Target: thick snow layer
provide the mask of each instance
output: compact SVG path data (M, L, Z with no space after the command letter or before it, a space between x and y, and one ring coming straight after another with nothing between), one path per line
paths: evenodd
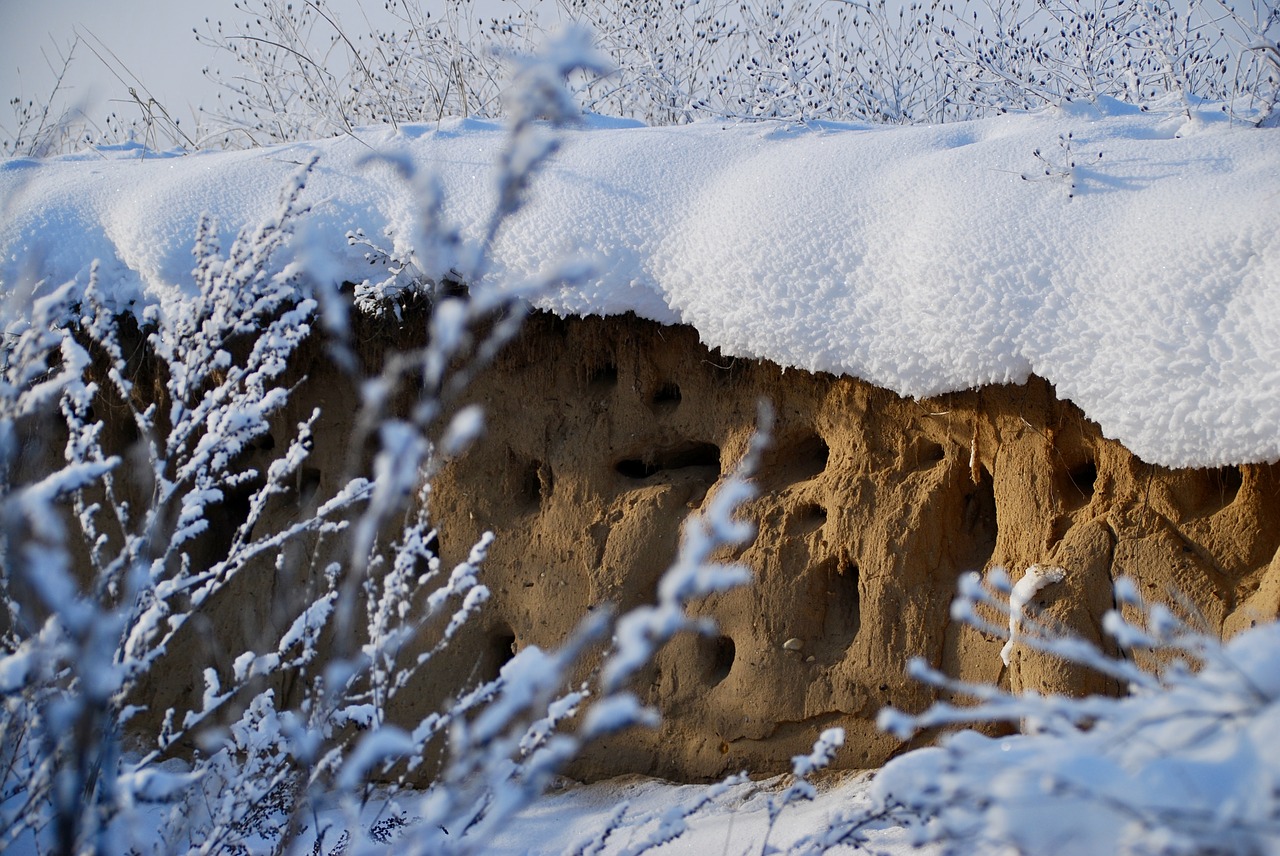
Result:
M595 276L577 286L544 294L540 306L564 314L636 313L666 323L688 323L727 354L852 375L915 397L1041 376L1145 460L1177 467L1280 460L1280 131L1234 127L1223 121L1142 114L1111 103L941 126L788 128L775 125L631 127L605 122L565 134L563 148L533 184L530 204L500 232L488 271L493 282L512 286L572 256L595 262ZM449 219L473 245L495 201L494 163L506 137L501 126L465 120L243 152L162 156L127 147L46 161L12 160L0 164L0 288L20 295L86 275L95 258L120 302L165 304L174 289L190 288L195 222L206 211L219 222L225 247L236 230L272 212L280 187L310 153L320 162L307 188L306 260L317 275L360 282L370 275L360 247L349 247L344 235L357 228L404 251L421 204L410 186L387 163L366 161L372 149L403 153L440 178Z

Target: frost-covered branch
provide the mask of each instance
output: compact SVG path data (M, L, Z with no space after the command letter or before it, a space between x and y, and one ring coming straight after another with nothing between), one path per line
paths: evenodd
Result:
M260 845L282 852L394 846L418 852L474 852L592 739L655 718L627 689L628 678L676 632L707 627L686 612L692 601L745 580L745 571L719 569L711 553L751 532L734 514L751 490L740 474L722 484L704 517L691 521L676 564L661 587L659 604L618 619L601 609L556 651L522 650L494 679L433 689L451 702L404 722L405 690L434 677L440 655L469 635L490 596L480 573L492 536L484 535L452 570L442 566L429 489L442 464L481 438L484 415L463 397L468 382L517 330L525 299L585 272L572 259L528 282L499 282L486 275L486 254L460 255L432 183L392 156L386 158L423 189L421 226L382 259L391 276L380 284L332 285L310 267L306 182L317 161L304 161L269 214L221 248L215 223L202 220L194 238L192 280L160 303L123 314L97 265L86 283L51 290L8 313L0 387L0 591L6 612L0 648L0 847L33 847L37 852L224 851ZM498 165L499 204L487 228L490 241L536 188L534 174L556 148L552 129L577 113L560 88L564 77L600 67L585 35L571 30L543 60L518 63L512 138ZM331 415L317 409L290 416L303 345L327 352L358 405L345 463L317 483L310 460ZM391 353L367 376L356 354L354 310L423 320L419 346ZM167 674L190 669L195 687L166 689ZM599 683L570 685L589 665L609 675ZM254 621L239 619L238 604L253 596ZM438 783L413 796L439 764Z
M1026 734L994 739L967 730L944 738L940 746L910 752L887 764L873 782L874 813L915 827L918 840L974 849L1012 848L1021 852L1266 852L1280 831L1280 813L1273 799L1257 799L1259 793L1273 793L1280 774L1280 759L1268 734L1280 723L1280 624L1256 626L1226 643L1187 626L1162 605L1142 602L1130 580L1120 579L1115 588L1119 609L1106 615L1103 627L1127 657L1118 660L1079 638L1037 631L1018 640L1065 660L1131 680L1129 695L1120 698L1019 694L957 682L918 664L911 673L936 687L978 699L970 708L940 702L919 715L882 711L880 726L904 738L922 729L987 722L1032 725ZM1010 616L1018 616L1033 588L1053 578L1053 570L1030 573L1012 590ZM996 606L999 596L977 597L982 587L967 580L955 616L976 619L975 602ZM1137 670L1132 656L1139 651L1157 651L1166 665L1152 674ZM847 821L850 837L827 836L824 845L858 838L857 818ZM1119 608L1139 617L1137 622L1124 618Z

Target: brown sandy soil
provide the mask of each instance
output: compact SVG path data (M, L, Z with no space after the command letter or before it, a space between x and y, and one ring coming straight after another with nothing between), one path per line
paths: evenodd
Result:
M624 609L649 600L675 549L681 520L699 507L745 452L760 399L771 401L776 420L772 446L756 479L761 493L747 511L760 533L736 558L754 570L753 585L709 600L702 608L720 627L718 638L682 637L662 652L640 690L665 716L659 732L633 731L596 748L576 768L586 778L633 771L680 779L709 777L740 769L779 772L827 726L843 725L849 737L838 763L851 768L879 766L900 746L873 726L882 705L921 709L932 696L903 675L906 659L920 655L954 675L1007 686L1080 693L1114 689L1093 675L1022 648L1005 670L998 655L1003 642L951 621L948 611L960 573L1002 565L1015 579L1035 561L1066 568L1065 582L1043 589L1037 600L1050 616L1096 641L1102 616L1112 605L1111 580L1128 574L1151 599L1181 598L1209 630L1228 634L1280 611L1280 466L1248 465L1211 470L1173 470L1146 464L1113 441L1041 379L915 402L853 379L780 368L767 362L725 359L700 344L695 330L666 328L630 317L573 319L534 316L521 337L471 389L488 414L486 439L437 479L434 501L448 559L455 562L486 528L498 534L484 574L495 595L490 617L493 646L555 645L585 611L610 602Z
M470 682L493 675L515 648L558 645L587 611L609 605L623 610L648 601L675 552L681 521L704 504L745 452L762 398L776 415L772 443L756 479L761 494L745 509L759 533L735 558L752 568L754 584L707 600L697 608L718 622L719 636L682 636L661 652L636 689L664 715L659 731L631 730L590 748L570 773L588 779L634 772L690 781L744 769L763 774L782 772L824 727L840 725L848 737L836 764L848 769L879 766L902 746L873 725L881 706L921 710L934 696L904 674L906 660L917 655L966 680L1077 694L1118 689L1081 670L1019 647L1007 669L998 656L1004 640L952 622L948 610L960 574L1002 566L1016 579L1032 562L1061 566L1067 578L1040 591L1036 605L1086 638L1098 640L1114 577L1127 574L1152 599L1183 598L1183 610L1209 630L1226 635L1280 612L1280 465L1242 465L1211 470L1169 469L1141 462L1040 379L914 401L850 378L783 369L768 362L724 358L700 344L696 331L624 317L563 319L536 313L464 397L486 409L486 436L436 477L431 501L446 567L462 560L485 530L497 535L481 576L494 595L478 628L404 693L403 719L415 722ZM279 424L293 424L322 407L311 464L265 525L284 525L318 492L327 495L349 461L356 393L329 366L321 348L297 355L300 384ZM274 591L285 582L268 570L245 581L195 633L214 651L272 636ZM153 711L201 688L199 671L176 663L148 692ZM300 543L297 566L310 574L326 561ZM230 520L212 526L210 555L233 527Z

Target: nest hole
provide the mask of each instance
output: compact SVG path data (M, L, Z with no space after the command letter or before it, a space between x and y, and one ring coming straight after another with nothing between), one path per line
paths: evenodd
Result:
M853 643L860 629L860 571L858 565L846 556L825 561L818 570L824 577L826 604L823 620L823 635L828 643L834 644L839 649L844 649Z
M631 480L644 480L664 472L700 469L714 470L715 478L719 478L721 462L720 448L715 444L703 442L688 442L655 450L638 457L629 457L618 461L613 467L617 473Z
M827 509L823 505L812 502L806 502L797 507L788 524L788 531L794 535L804 535L817 531L826 523L828 515Z
M514 658L517 648L515 633L508 626L494 629L487 638L480 654L479 663L479 674L482 681L487 682L497 679L500 675L501 669Z
M736 658L736 646L732 638L726 635L722 635L715 637L704 637L699 640L700 653L706 682L713 687L723 682L730 674Z
M917 459L920 466L925 467L930 467L945 460L946 456L946 449L940 444L929 440L925 440L920 443L917 453Z
M658 412L670 412L678 407L682 399L681 387L674 383L665 383L654 393L651 403L652 409Z
M961 505L959 532L962 536L959 553L960 565L967 568L985 567L994 553L998 537L998 517L992 475L982 467L978 483L971 485L964 495Z
M521 472L518 493L522 506L527 509L539 508L544 500L549 496L553 486L553 477L549 467L539 460L532 460L525 464Z
M761 469L763 483L774 489L787 485L810 480L820 475L826 470L830 455L829 445L820 435L813 433L789 443L781 443L766 452Z
M588 386L595 390L605 390L613 388L618 383L618 368L616 364L610 363L605 363L590 370L587 376Z
M1087 500L1093 496L1098 476L1097 465L1092 461L1086 461L1072 468L1069 472L1070 481L1080 496Z

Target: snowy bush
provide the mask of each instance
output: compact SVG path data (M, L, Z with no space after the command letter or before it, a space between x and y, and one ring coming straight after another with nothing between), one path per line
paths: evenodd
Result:
M118 100L128 105L100 122L61 104L79 39L65 51L62 76L42 99L13 97L0 154L45 156L89 143L139 139L150 147L245 147L347 134L364 125L435 122L449 116L505 116L503 64L567 21L587 25L617 73L574 78L581 102L592 112L675 125L703 118L805 122L824 120L901 124L958 121L1047 105L1112 98L1149 109L1193 114L1211 103L1242 122L1273 125L1280 98L1280 5L1270 0L1235 6L1228 0L890 0L542 0L484 20L472 0L446 0L434 14L416 3L386 2L380 22L352 29L326 1L238 0L238 20L204 20L195 37L234 62L234 71L208 70L223 90L214 103L201 106L194 129L183 127L105 46L88 45L97 60L130 85Z
M976 723L1003 723L1023 733L996 739L967 729L943 738L938 746L914 750L888 763L873 779L871 808L841 817L793 848L795 853L821 853L838 844L865 842L867 830L891 820L913 829L915 841L942 845L944 852L1199 854L1206 853L1257 854L1280 852L1280 746L1274 738L1280 726L1280 623L1257 625L1226 643L1178 618L1166 606L1144 602L1124 577L1116 585L1117 608L1106 616L1103 626L1120 652L1112 656L1041 618L1020 614L1036 590L1061 578L1061 569L1035 567L1012 589L1001 571L985 587L975 574L964 580L952 615L991 634L1006 630L980 617L999 610L1009 613L1011 646L1025 646L1090 668L1129 685L1127 696L1078 698L1029 692L1013 695L994 687L957 682L915 660L910 674L946 692L976 699L971 707L940 702L917 716L889 709L881 712L880 725L904 740L922 731Z
M1165 0L1043 0L1030 10L1017 3L988 2L982 14L946 16L941 21L938 56L954 86L949 97L962 101L975 116L1077 100L1110 98L1151 109L1176 109L1188 115L1203 101L1226 103L1227 110L1258 123L1267 122L1275 107L1280 76L1280 54L1276 53L1280 16L1275 2L1255 3L1252 17L1239 14L1223 0L1193 0L1187 4Z
M1273 0L1260 0L1246 13L1220 0L970 0L964 3L831 0L769 0L681 2L556 0L486 22L476 19L470 0L448 1L438 20L402 4L389 4L403 29L351 39L323 2L296 6L275 0L256 0L241 7L254 18L238 27L216 23L200 38L232 54L244 72L226 83L229 98L210 113L217 127L256 143L346 132L358 124L434 121L445 115L497 116L503 110L496 70L501 60L554 18L587 24L617 72L609 77L579 79L579 96L590 111L674 125L706 117L797 122L831 120L899 123L956 121L1077 100L1115 99L1150 109L1192 111L1208 100L1247 122L1269 123L1280 97L1280 9Z
M0 119L0 156L45 157L65 153L96 144L135 143L152 150L171 149L190 151L201 147L201 141L187 135L181 116L172 115L111 48L89 32L77 30L65 47L54 43L46 61L55 75L49 89L34 96L28 93L9 96L7 105L12 116L6 121ZM80 66L87 53L92 55L99 75L114 78L122 86L113 102L119 105L104 117L90 116L84 102L73 95Z
M227 77L210 72L227 92L203 112L211 134L220 134L232 147L343 134L360 125L433 122L447 116L497 117L501 112L501 95L507 78L502 63L513 54L529 52L544 35L527 13L519 11L485 22L474 15L471 0L448 0L435 17L419 3L386 3L394 28L351 38L327 2L289 3L278 0L240 0L234 5L249 19L227 23L205 20L205 31L196 30L199 41L227 52L236 61L237 73Z
M478 437L483 415L459 402L468 378L516 328L521 291L474 287L465 299L420 282L420 298L432 305L425 346L389 355L379 375L364 377L353 352L349 299L308 275L304 243L295 235L315 157L301 166L272 215L221 250L207 221L196 236L191 288L134 317L96 266L84 287L72 282L24 302L14 293L7 307L0 398L0 596L5 611L0 661L0 848L42 852L331 852L388 845L424 852L476 852L509 815L535 797L587 740L653 718L626 689L629 678L677 631L709 629L685 613L690 602L746 581L746 570L714 564L713 551L749 539L752 527L732 517L752 490L740 474L720 486L703 517L692 519L655 604L618 617L598 609L558 651L524 648L491 680L448 688L454 701L414 723L390 723L387 710L417 672L431 674L434 660L478 614L490 594L479 580L489 535L451 571L439 564L429 510L430 478L442 461ZM294 389L286 374L300 347L318 337L364 399L351 447L375 449L326 495L309 495L302 485L320 412L282 433L279 416ZM500 196L488 240L519 207L534 172L556 144L539 115L561 124L574 109L557 87L568 72L599 67L580 36L569 32L543 60L522 62L514 80L522 97L499 168ZM207 640L212 609L249 591L274 593L253 609L266 626ZM153 685L176 661L196 664L204 685L164 710L151 710ZM484 281L484 251L429 263L412 253L417 269L458 270L469 283ZM445 254L451 246L429 198L419 247ZM416 771L444 747L446 760L433 785L413 792ZM599 685L566 687L567 676L602 655Z
M65 80L72 65L79 40L75 39L65 51L58 52L59 70L50 92L37 102L34 97L11 96L8 100L8 107L13 117L4 125L0 125L0 155L42 157L74 149L79 145L93 140L80 138L80 128L71 108L64 106L61 95Z

